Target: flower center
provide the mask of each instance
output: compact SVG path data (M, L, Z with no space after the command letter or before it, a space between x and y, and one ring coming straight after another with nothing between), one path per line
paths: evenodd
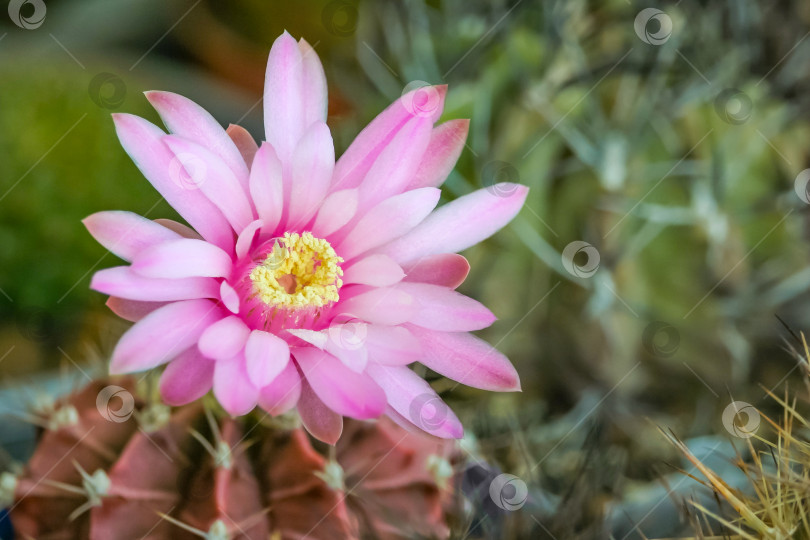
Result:
M344 259L337 256L331 245L325 240L317 238L307 231L301 234L286 232L283 237L276 240L273 247L264 261L252 269L249 275L256 298L260 299L265 305L287 308L322 307L339 300L338 291L342 285L341 277L343 272L340 266Z

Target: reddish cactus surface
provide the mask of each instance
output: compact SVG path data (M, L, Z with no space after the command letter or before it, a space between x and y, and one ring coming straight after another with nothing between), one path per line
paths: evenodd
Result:
M135 398L133 415L108 420L96 400L109 381L97 381L59 403L55 409L42 417L46 425L35 453L16 480L15 499L10 515L19 537L43 540L68 539L233 539L442 538L448 535L445 510L451 499L451 484L443 473L458 456L454 443L408 432L386 419L376 422L346 421L344 434L334 449L312 441L303 428L271 428L256 420L215 419L199 403L173 410ZM118 385L135 394L133 383L117 381Z

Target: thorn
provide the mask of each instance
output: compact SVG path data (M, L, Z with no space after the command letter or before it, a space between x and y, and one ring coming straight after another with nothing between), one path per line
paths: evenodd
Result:
M800 345L802 345L802 340L782 318L778 314L774 314L775 317L790 334L796 341Z
M214 459L216 459L216 450L211 444L200 432L195 429L190 429L191 434L204 448L211 456Z
M161 518L193 534L202 538L207 538L207 533L184 523L172 517L167 514L160 512L156 512Z

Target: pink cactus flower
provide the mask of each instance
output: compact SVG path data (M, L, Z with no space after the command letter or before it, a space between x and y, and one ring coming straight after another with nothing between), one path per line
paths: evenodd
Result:
M437 207L441 186L461 153L468 130L467 120L453 120L433 127L442 112L446 88L425 86L403 95L365 128L336 163L327 117L327 89L323 67L310 45L285 33L276 40L269 54L264 95L265 141L259 147L242 127L222 128L209 113L188 99L169 92L147 92L170 134L143 119L126 113L113 115L118 138L141 172L191 226L167 220L152 220L124 211L98 212L84 221L91 234L108 250L131 264L96 272L90 287L109 296L108 307L135 325L122 336L112 355L110 372L119 374L143 371L167 364L160 381L161 395L170 406L192 402L211 391L229 415L244 415L258 406L274 416L297 407L304 426L317 438L333 444L341 434L343 416L366 420L386 414L399 424L446 438L461 438L464 428L428 384L408 367L414 361L467 386L496 391L519 391L519 377L507 357L469 332L488 327L496 318L484 305L455 291L470 270L467 260L457 253L501 230L522 208L528 188L514 184L496 184Z

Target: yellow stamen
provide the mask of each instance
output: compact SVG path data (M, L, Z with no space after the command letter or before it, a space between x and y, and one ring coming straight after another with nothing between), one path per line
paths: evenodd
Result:
M322 307L339 299L338 291L342 285L340 264L344 260L337 256L331 245L326 240L315 238L309 231L302 234L288 232L277 241L265 260L251 271L250 276L257 297L268 305L284 307Z

